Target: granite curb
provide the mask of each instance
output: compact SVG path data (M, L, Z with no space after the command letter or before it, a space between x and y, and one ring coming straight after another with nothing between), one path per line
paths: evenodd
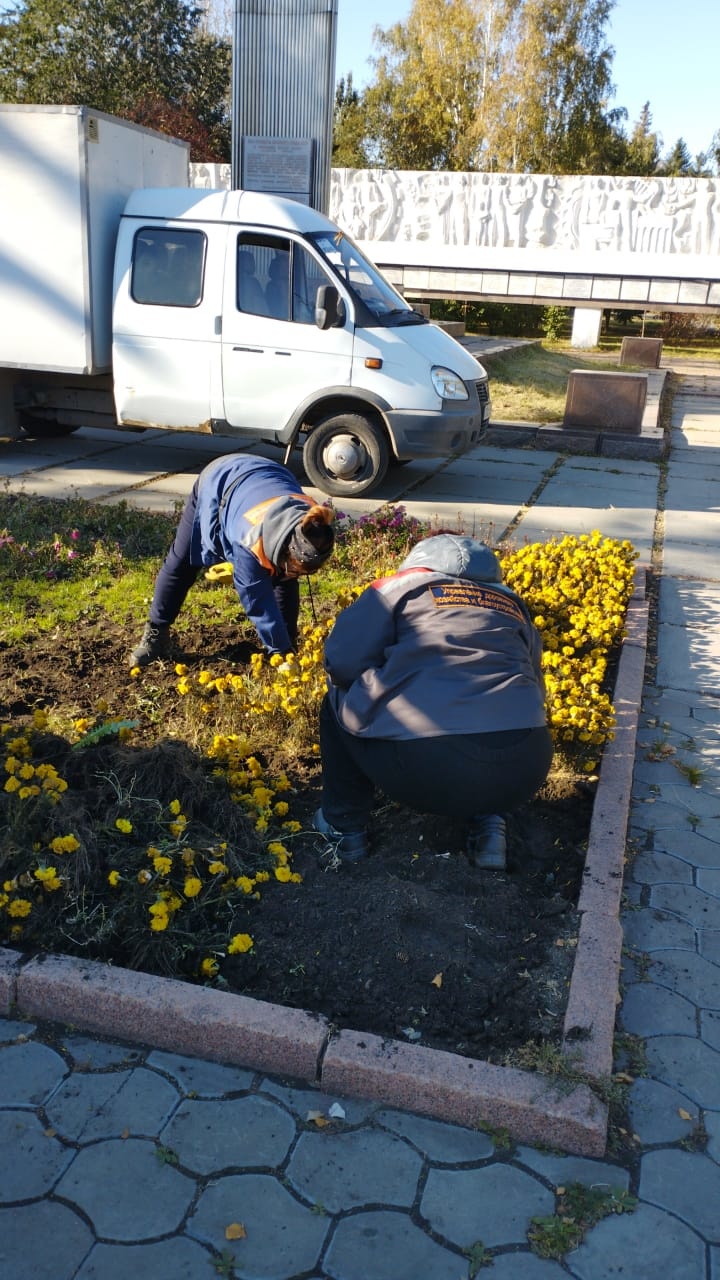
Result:
M103 963L61 956L28 957L0 948L0 1012L67 1024L83 1031L296 1079L331 1092L377 1101L438 1119L474 1127L506 1130L516 1141L544 1144L576 1155L603 1156L607 1141L608 1107L591 1086L607 1084L611 1068L621 942L619 911L635 747L646 650L648 614L644 570L638 571L614 688L617 722L615 739L606 745L592 813L586 868L578 906L582 916L566 1013L563 1048L571 1074L561 1080L346 1029L335 1031L322 1016L168 978L139 973Z

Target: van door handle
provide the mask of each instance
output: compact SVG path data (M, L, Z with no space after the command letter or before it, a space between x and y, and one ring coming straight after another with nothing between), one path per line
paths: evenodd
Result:
M276 350L274 354L277 356L285 356L290 357L292 353L288 350Z
M263 348L257 348L241 346L237 346L233 347L233 351L238 352L247 352L255 354L264 354Z

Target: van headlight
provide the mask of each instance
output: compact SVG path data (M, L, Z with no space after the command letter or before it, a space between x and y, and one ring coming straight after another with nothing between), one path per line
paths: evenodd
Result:
M431 378L435 389L440 398L448 400L465 400L469 399L467 389L462 379L450 369L435 365L431 370Z

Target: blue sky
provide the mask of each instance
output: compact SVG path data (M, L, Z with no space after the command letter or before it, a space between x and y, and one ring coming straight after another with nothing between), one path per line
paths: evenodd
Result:
M654 129L662 136L663 148L667 150L682 135L692 155L708 148L714 132L720 128L720 0L617 0L608 29L609 43L614 47L613 78L617 90L611 105L627 107L629 127L638 117L645 101L650 101ZM352 70L356 87L361 87L373 75L367 60L373 51L372 34L374 26L386 28L406 18L412 6L411 0L338 0L337 78Z

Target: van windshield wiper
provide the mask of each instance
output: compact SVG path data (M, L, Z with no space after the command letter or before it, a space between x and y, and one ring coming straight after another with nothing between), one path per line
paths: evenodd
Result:
M389 323L394 326L413 324L425 324L429 322L425 316L414 310L408 310L404 308L396 308L384 314L382 318L385 323Z

